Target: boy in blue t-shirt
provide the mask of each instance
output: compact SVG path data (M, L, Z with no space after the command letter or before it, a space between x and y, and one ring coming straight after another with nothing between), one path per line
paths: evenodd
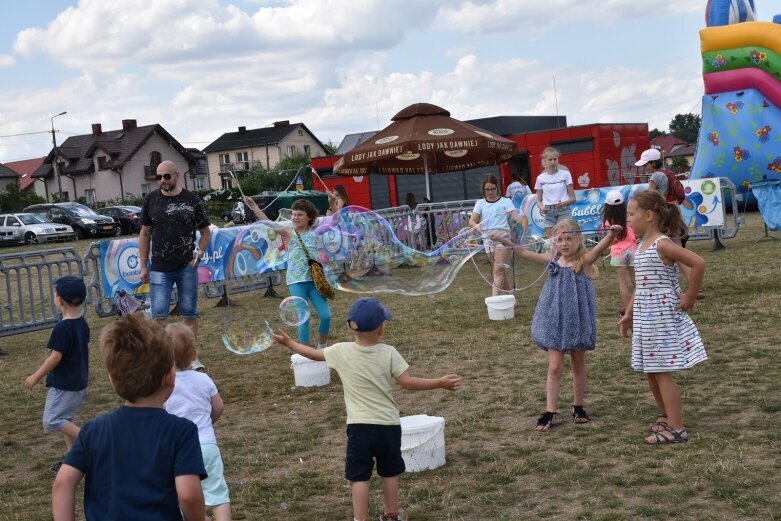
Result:
M47 347L51 352L36 372L25 380L25 387L30 391L45 375L47 391L42 423L44 433L59 432L63 435L68 451L79 433L79 427L73 423L73 418L86 400L88 381L88 346L90 335L89 327L81 312L81 307L86 297L86 288L83 279L69 275L56 279L54 285L54 304L62 315L61 321L56 324L50 336ZM56 474L62 463L60 460L49 469Z
M54 521L73 521L75 517L75 497L77 484L86 476L84 488L84 510L86 519L169 520L200 520L205 519L205 506L200 480L206 477L196 425L192 421L169 414L162 407L173 391L175 379L174 355L170 340L162 324L138 314L131 314L117 320L102 330L100 341L112 387L125 401L124 405L85 424L72 447L55 479L52 491Z

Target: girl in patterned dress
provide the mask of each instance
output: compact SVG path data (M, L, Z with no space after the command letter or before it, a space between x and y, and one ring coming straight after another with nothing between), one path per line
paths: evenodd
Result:
M612 225L618 225L623 228L610 248L611 266L616 267L616 273L622 305L618 316L623 316L624 312L630 301L631 297L630 287L634 281L634 258L637 247L637 239L631 227L627 225L627 208L623 193L619 190L612 190L607 193L602 215L606 228Z
M660 412L659 418L651 426L651 435L643 440L648 444L688 442L688 434L683 424L681 395L673 376L673 372L691 367L707 359L702 340L693 322L686 312L692 309L702 284L705 266L704 259L674 243L668 235L681 229L681 215L677 205L667 203L662 195L653 190L646 190L635 195L630 201L628 207L628 223L642 239L635 256L635 293L618 325L620 334L623 339L628 330L633 328L631 364L634 370L646 373L649 385ZM678 281L677 263L692 268L686 293L682 293Z
M553 252L543 254L531 252L504 239L499 239L505 246L514 246L515 254L532 262L549 265L549 273L540 295L532 323L532 339L537 346L548 353L548 366L546 388L546 410L537 421L536 430L546 432L552 427L557 408L565 354L570 354L573 377L573 407L572 418L575 423L586 423L591 420L583 407L586 384L585 352L595 348L596 338L596 298L592 278L597 273L594 264L622 230L621 226L612 226L610 231L591 251L587 250L582 232L576 221L565 219L553 226L552 235L555 247Z

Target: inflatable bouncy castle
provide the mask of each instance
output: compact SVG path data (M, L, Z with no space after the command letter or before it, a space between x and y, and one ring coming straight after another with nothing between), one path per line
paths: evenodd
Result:
M754 199L748 188L763 186L777 186L781 180L781 24L755 21L755 9L753 0L713 0L708 2L706 13L707 28L700 31L705 96L702 100L702 122L691 178L727 177L734 183L738 192ZM758 196L759 190L751 190Z

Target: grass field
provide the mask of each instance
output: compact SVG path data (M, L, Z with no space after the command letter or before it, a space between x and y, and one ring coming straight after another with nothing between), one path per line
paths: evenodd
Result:
M593 422L581 426L570 422L571 374L565 369L559 406L564 421L547 434L534 431L535 420L545 408L546 355L530 343L530 321L541 283L518 294L514 320L489 322L483 298L491 292L471 263L466 265L450 289L431 297L382 296L394 315L385 337L410 362L412 375L433 376L455 371L465 378L465 388L459 392L396 392L402 415L426 414L446 417L447 465L434 471L405 474L401 480L401 503L406 520L518 520L537 518L555 520L781 520L781 381L779 301L781 297L780 241L753 242L763 234L759 214L749 214L737 237L724 241L727 249L711 253L711 241L696 241L689 247L706 259L705 299L698 302L692 315L704 339L711 360L679 375L690 443L670 446L646 446L641 442L656 413L644 376L630 370L630 342L619 340L615 325L619 303L617 285L611 267L601 268L597 283L599 346L588 356L589 386L585 403ZM311 389L294 388L289 353L279 346L242 358L223 349L219 337L225 313L264 317L278 327L277 300L255 295L236 295L240 308L214 308L216 301L201 299L201 357L227 405L224 417L216 426L232 498L234 520L351 520L350 489L343 477L344 427L345 416L341 386L335 373L329 386ZM11 354L0 358L0 425L0 520L50 520L51 464L61 458L64 445L59 435L42 435L40 421L45 391L42 383L30 394L22 382L43 361L48 331L0 339L0 346ZM97 347L93 341L89 400L77 419L79 424L120 404L110 388ZM333 305L333 340L349 339L344 316L354 295L339 293ZM515 268L519 286L535 279L541 267L525 264ZM382 510L379 482L374 478L371 513L375 520ZM107 319L98 319L90 309L87 316L95 340ZM484 258L476 263L488 275Z

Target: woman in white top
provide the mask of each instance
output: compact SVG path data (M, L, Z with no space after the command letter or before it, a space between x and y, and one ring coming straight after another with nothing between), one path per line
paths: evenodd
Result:
M559 151L553 147L547 147L542 154L542 164L545 170L536 178L535 189L537 196L537 205L544 218L544 228L547 236L549 231L559 220L572 218L570 205L576 201L571 174L559 165Z
M482 192L485 198L477 200L469 220L470 226L479 230L483 233L483 241L485 249L491 263L493 279L492 295L495 296L501 293L509 293L511 289L507 275L512 249L502 245L500 240L510 240L510 225L508 221L511 217L516 223L520 223L520 218L516 209L508 198L501 197L497 178L491 174L487 174L482 183Z

